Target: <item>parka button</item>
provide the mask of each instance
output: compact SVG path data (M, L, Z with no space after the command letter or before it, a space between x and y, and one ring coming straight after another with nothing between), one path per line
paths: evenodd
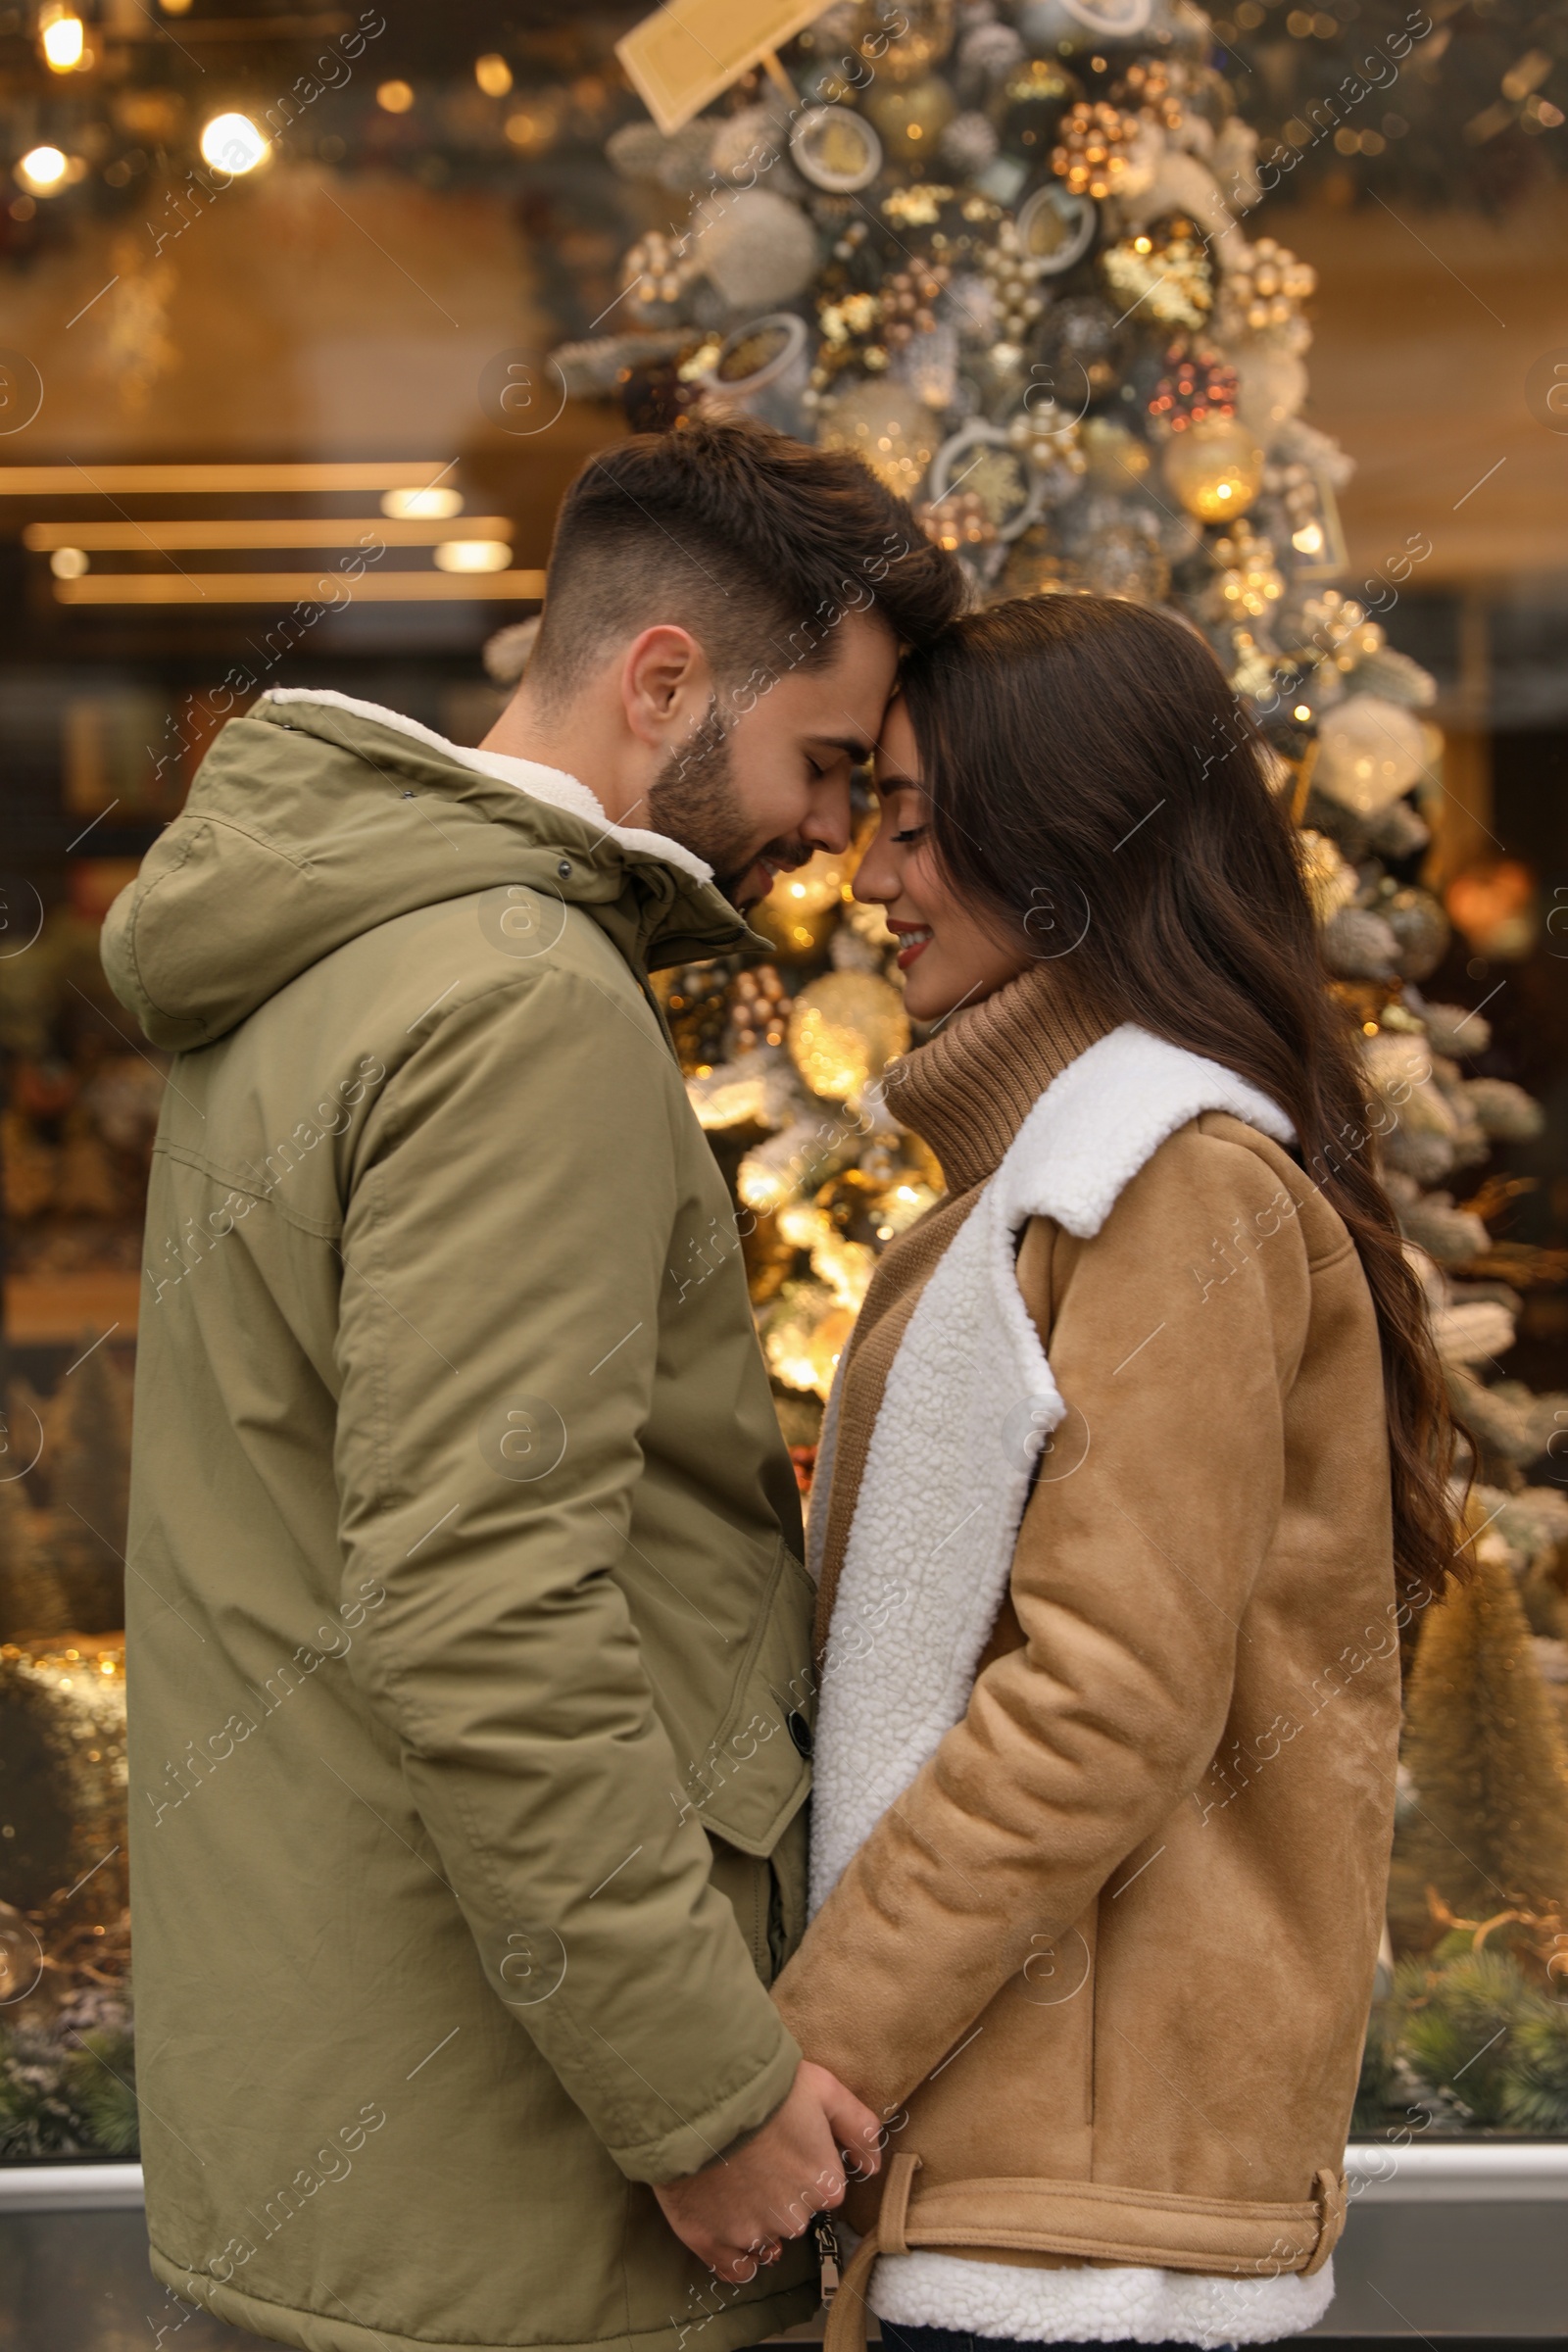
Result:
M808 1759L812 1755L813 1743L811 1728L803 1714L797 1710L791 1710L786 1717L786 1727L793 1742L802 1756Z
M558 865L558 875L564 879L569 877L572 870L570 861L563 858Z

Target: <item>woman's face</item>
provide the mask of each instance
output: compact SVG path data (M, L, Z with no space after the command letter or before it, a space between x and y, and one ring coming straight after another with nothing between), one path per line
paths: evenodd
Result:
M888 926L899 939L906 1005L913 1019L927 1024L993 994L1033 961L1021 925L1011 946L996 924L955 894L936 860L916 739L902 699L893 700L884 721L874 768L881 816L878 831L857 873L854 888L858 900L882 906Z

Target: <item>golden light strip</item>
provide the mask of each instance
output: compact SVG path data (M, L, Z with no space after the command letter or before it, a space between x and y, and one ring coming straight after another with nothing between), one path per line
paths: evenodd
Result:
M363 462L16 466L0 466L0 496L92 496L106 494L185 494L362 491L429 487L444 482L454 469L452 461Z
M376 602L542 601L546 575L542 569L517 569L486 574L446 574L434 570L369 571L355 579L313 571L178 574L101 573L52 583L56 601L68 606L331 603L324 591L339 583L349 592L340 604Z
M508 517L460 516L441 521L384 519L377 517L280 519L164 519L141 522L41 522L28 524L23 532L24 546L37 553L69 548L104 552L161 552L207 549L231 550L358 546L373 538L389 546L430 546L456 540L512 540L514 525Z

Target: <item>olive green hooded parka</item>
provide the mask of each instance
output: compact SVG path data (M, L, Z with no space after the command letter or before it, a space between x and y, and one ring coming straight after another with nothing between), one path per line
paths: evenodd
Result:
M648 966L725 951L746 935L695 858L659 836L607 825L590 793L561 771L466 751L372 706L318 693L272 696L222 730L189 798L109 917L103 954L115 990L172 1062L150 1194L128 1553L131 1857L144 2153L153 2269L172 2293L309 2352L462 2346L731 2352L811 2313L804 2244L747 2288L719 2286L669 2232L649 2185L695 2171L785 2097L800 2054L765 1990L803 1930L810 1611L794 1484L754 1334L733 1213L647 984Z

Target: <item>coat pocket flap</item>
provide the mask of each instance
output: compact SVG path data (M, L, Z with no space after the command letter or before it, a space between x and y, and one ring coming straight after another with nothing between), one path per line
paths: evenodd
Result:
M803 1565L782 1545L751 1651L738 1676L729 1711L705 1755L686 1776L691 1808L710 1831L753 1857L766 1857L809 1791L811 1748L816 1700L816 1674L810 1662L815 1591Z

